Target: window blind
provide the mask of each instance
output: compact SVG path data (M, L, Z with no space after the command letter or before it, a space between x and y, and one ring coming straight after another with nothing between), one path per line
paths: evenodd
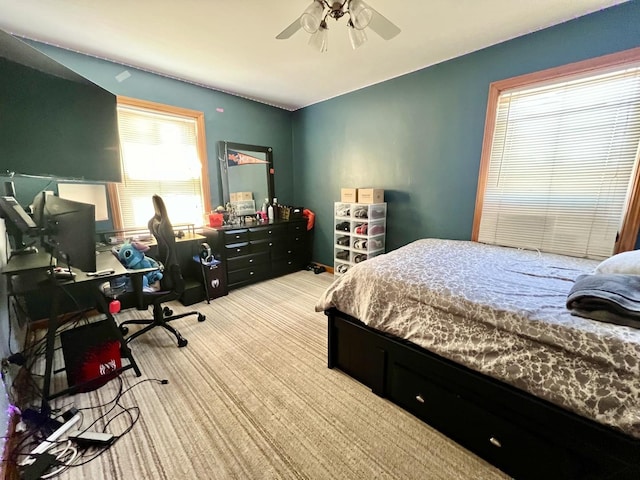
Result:
M603 73L586 78L577 78L521 90L505 91L499 95L486 184L483 200L478 239L482 242L590 258L605 258L612 254L628 200L629 190L637 163L640 138L640 68L629 68L622 71Z
M148 221L154 214L151 198L154 193L163 198L173 224L187 223L202 225L204 210L201 173L201 160L198 155L197 140L197 121L192 118L128 106L118 106L118 117L123 163L123 183L118 185L118 194L123 227L127 228L146 227Z

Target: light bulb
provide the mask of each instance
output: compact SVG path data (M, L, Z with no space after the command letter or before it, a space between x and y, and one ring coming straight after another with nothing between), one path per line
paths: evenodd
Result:
M365 31L356 29L353 27L352 23L349 23L348 34L349 32L349 37L352 47L354 50L364 44L367 40L367 36Z
M364 1L360 0L351 0L349 4L349 9L351 20L356 30L361 30L367 27L371 21L373 14L373 10Z
M320 26L317 32L312 35L309 40L309 44L315 49L322 53L326 52L328 49L328 29L325 22L323 21Z
M319 28L322 21L322 16L324 9L323 4L319 1L315 0L312 4L307 7L303 13L300 18L300 23L303 29L309 33L313 34L317 32Z

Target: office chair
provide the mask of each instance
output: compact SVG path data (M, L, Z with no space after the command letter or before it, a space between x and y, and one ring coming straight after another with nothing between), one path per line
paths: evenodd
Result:
M197 315L199 322L204 321L206 317L197 311L192 311L175 315L164 303L180 298L185 289L185 282L182 276L176 253L176 242L172 225L168 217L165 204L159 195L152 196L155 213L148 223L148 227L151 233L156 239L158 252L154 258L164 266L163 277L160 281L161 291L152 292L142 291L142 275L131 272L131 281L134 291L118 296L122 308L136 308L140 310L147 310L149 306L153 306L153 319L135 319L122 322L119 327L124 336L129 332L128 324L147 325L140 330L125 338L127 344L155 327L162 327L174 335L177 340L178 347L185 347L188 342L169 322L191 315Z

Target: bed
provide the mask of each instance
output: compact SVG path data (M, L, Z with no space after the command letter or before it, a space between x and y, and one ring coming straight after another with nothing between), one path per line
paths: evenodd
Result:
M594 272L598 261L481 244L476 242L432 239L423 239L356 265L333 282L316 303L316 310L325 312L328 319L328 367L342 370L415 415L516 478L640 478L640 330L572 315L566 306L567 295L578 276Z

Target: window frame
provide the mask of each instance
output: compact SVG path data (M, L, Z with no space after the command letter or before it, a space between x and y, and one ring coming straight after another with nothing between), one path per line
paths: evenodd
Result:
M117 96L117 106L123 106L144 109L163 114L187 117L193 118L196 123L196 142L198 155L201 161L201 182L203 209L205 213L211 210L211 199L207 151L206 144L206 128L205 124L204 113L200 111L124 96ZM112 182L107 185L110 206L114 230L123 230L127 227L123 227L119 199L118 184ZM121 168L123 168L122 161L121 159Z
M478 184L472 230L472 241L478 241L485 191L486 191L499 97L503 91L519 88L525 88L543 83L558 82L564 77L580 75L597 74L602 71L618 68L623 68L628 65L640 62L640 46L631 49L540 71L492 82L489 87L487 109L478 180ZM614 247L614 254L635 249L640 225L640 168L636 168L632 180L632 185L626 207L618 237Z

